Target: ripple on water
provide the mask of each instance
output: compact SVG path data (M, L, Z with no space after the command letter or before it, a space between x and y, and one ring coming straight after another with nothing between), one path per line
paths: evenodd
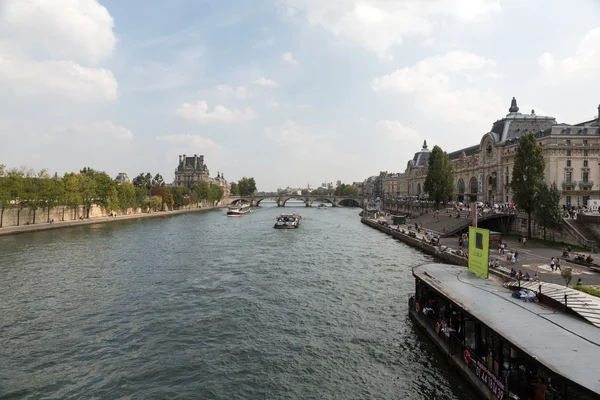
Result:
M263 207L240 219L226 218L222 212L195 214L81 227L0 238L0 360L0 398L98 398L309 399L467 399L475 398L427 340L421 337L407 317L407 301L413 285L410 267L430 259L390 238L359 223L356 209L332 209L325 213L313 209L297 208L304 216L301 228L290 232L271 229L279 209Z

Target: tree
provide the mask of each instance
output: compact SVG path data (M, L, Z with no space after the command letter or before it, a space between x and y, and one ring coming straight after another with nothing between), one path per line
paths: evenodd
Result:
M88 174L80 174L79 185L79 190L81 197L81 203L85 208L84 212L85 218L89 218L90 210L94 201L96 197L96 183L92 176Z
M565 281L567 288L572 279L572 268L570 267L566 267L562 269L561 270L561 275Z
M26 168L18 169L14 168L9 170L6 174L9 181L8 185L10 192L10 201L17 205L17 226L21 225L20 224L20 212L23 206L23 180L24 182Z
M239 196L239 187L237 183L236 182L232 182L231 184L230 193L233 196Z
M160 174L157 173L154 177L151 182L153 187L161 186L165 186L165 184L163 178Z
M4 165L0 165L0 229L3 225L3 216L5 209L11 207L12 194L14 191L11 186L13 182L7 175Z
M302 189L301 193L304 197L305 196L310 194L310 191L307 189Z
M188 187L174 187L170 189L172 194L175 208L178 208L186 206L190 204L190 196L191 192Z
M519 140L517 148L510 186L513 192L513 200L515 201L517 208L526 212L528 216L528 238L531 238L531 215L536 210L538 197L538 191L544 179L545 162L542 148L538 145L533 133L527 131Z
M256 184L254 178L248 178L244 177L238 181L239 193L240 196L251 196L255 194L257 189L256 188Z
M455 194L454 175L454 170L447 153L443 151L437 144L432 150L429 157L427 173L424 184L424 191L429 194L429 199L435 201L437 206L441 201L445 203L453 198Z
M147 189L144 187L140 187L134 186L135 188L135 202L136 206L141 208L142 210L150 206L150 202Z
M198 181L195 185L193 194L193 198L196 203L199 203L204 200L208 200L209 192L209 186L207 182L203 181Z
M560 205L561 193L554 182L550 187L544 182L538 185L537 207L534 213L536 219L543 227L543 236L546 241L546 231L547 229L551 230L559 228L562 222L562 219L560 211Z
M117 182L104 172L94 172L91 176L94 181L95 193L94 203L101 207L107 211L112 211L119 208L119 204L117 186Z
M132 182L134 186L139 187L145 188L147 193L149 193L153 185L152 184L152 177L150 173L140 173L139 175L134 178Z
M50 210L58 206L64 198L64 186L63 184L56 174L53 178L44 179L41 183L43 188L41 198L42 202L41 207L46 210L46 220L50 223Z
M347 185L344 189L342 195L345 196L350 197L354 197L358 196L358 187L357 187L354 185Z
M162 208L163 200L160 196L152 196L150 199L149 205L152 210L156 212L157 211Z
M117 186L118 200L118 208L123 212L127 213L127 210L136 206L137 202L136 192L136 188L133 184L128 182L125 182Z
M171 192L168 187L162 186L159 186L152 188L151 193L151 197L158 196L162 199L162 204L161 209L165 210L165 205L168 211L168 208L173 206L174 202L173 196Z
M216 185L210 184L212 185L209 185L208 195L208 199L207 200L211 202L211 205L215 206L215 203L221 200L223 196L223 190L221 186L220 185Z
M78 208L83 202L83 197L81 192L82 182L81 184L82 176L75 173L69 173L64 175L63 179L64 191L64 204L74 210L73 219L77 219L77 212ZM64 221L64 208L63 211L63 216L62 220Z

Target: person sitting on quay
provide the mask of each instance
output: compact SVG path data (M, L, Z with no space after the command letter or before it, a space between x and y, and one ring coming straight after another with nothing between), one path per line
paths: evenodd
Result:
M516 270L513 268L511 268L510 275L511 278L515 278L517 274Z
M578 286L579 286L583 285L582 280L582 278L579 278L576 284Z
M541 281L539 279L539 277L538 272L536 271L534 275L534 280L537 282Z
M590 256L592 255L588 255L588 256L585 261L589 263L591 263L595 260Z
M522 280L524 276L523 275L522 271L520 269L517 273L517 278L518 280Z
M530 276L529 272L526 271L524 279L528 281L532 280L531 279L531 274Z

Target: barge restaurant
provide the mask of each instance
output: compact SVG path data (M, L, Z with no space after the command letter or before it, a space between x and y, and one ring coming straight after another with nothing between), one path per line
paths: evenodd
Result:
M524 301L511 296L511 291L499 282L477 278L464 267L442 264L426 264L412 269L416 281L415 294L409 300L409 314L449 360L470 382L483 397L488 399L575 400L600 399L600 329L576 317L535 302Z

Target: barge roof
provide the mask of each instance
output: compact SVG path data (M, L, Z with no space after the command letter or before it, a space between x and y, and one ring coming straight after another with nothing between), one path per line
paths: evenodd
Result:
M600 394L600 378L596 367L600 354L600 330L592 325L571 316L546 307L540 304L527 302L511 297L511 291L495 281L477 278L464 267L442 264L427 264L413 268L413 274L462 308L525 353L531 356L547 368L581 386Z

